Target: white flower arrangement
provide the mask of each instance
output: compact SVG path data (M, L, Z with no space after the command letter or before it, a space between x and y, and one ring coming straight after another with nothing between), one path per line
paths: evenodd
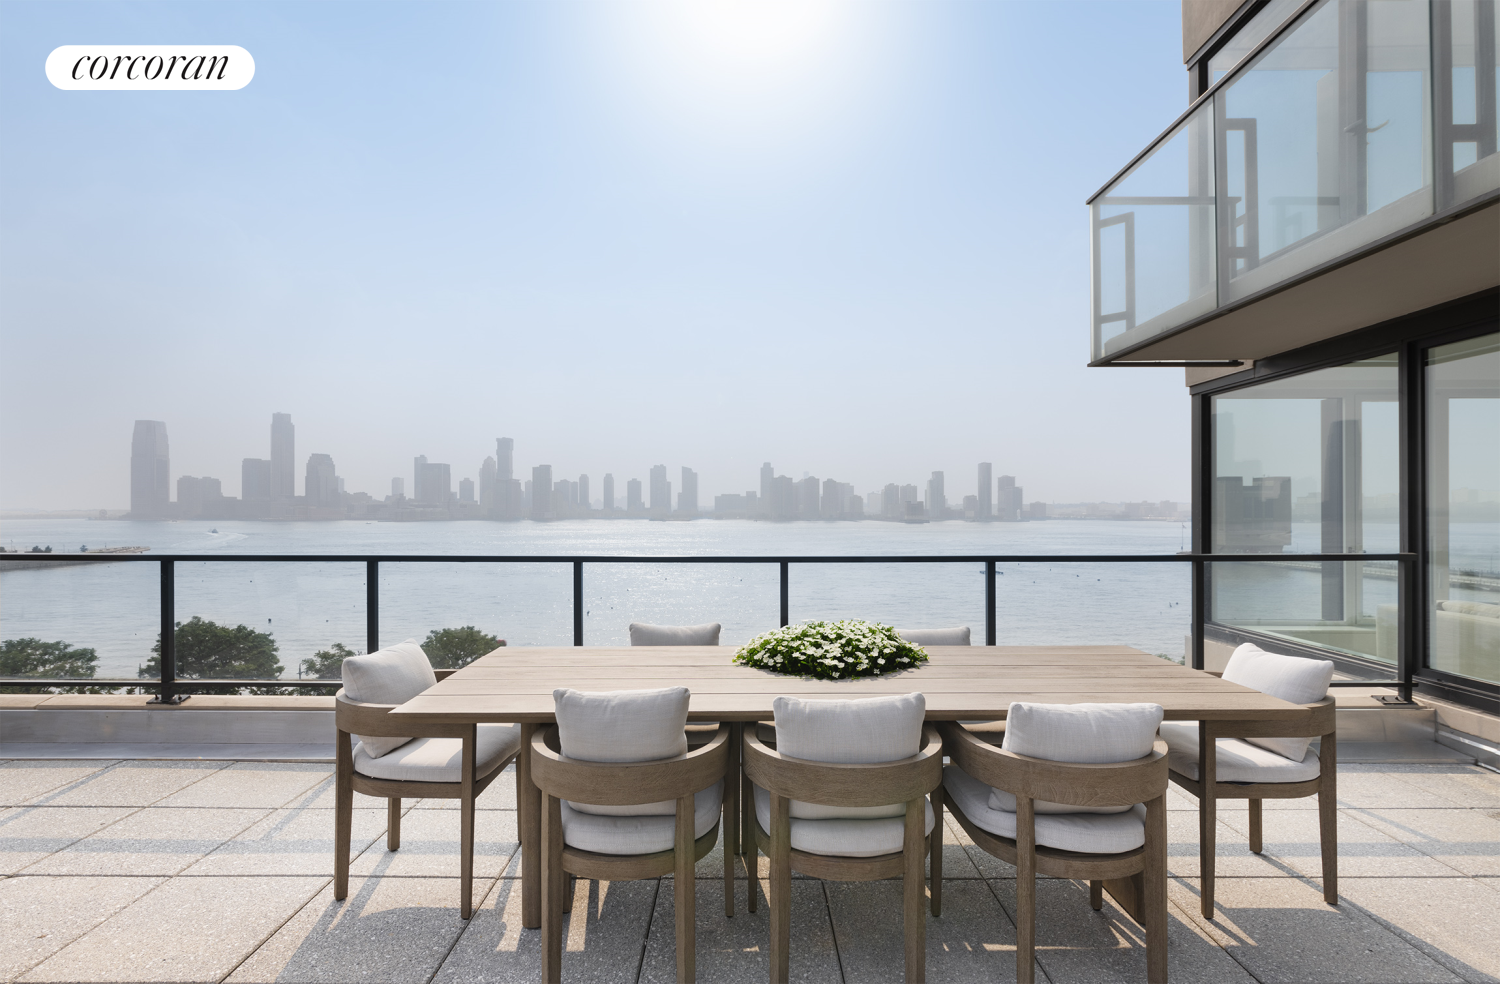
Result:
M779 673L825 679L842 679L873 676L909 669L929 660L923 649L900 638L893 627L857 620L809 621L771 631L755 638L739 650L733 658L734 662Z

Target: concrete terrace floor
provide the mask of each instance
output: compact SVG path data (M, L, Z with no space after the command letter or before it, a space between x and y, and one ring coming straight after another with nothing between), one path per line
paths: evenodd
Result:
M450 800L407 803L400 852L384 850L385 801L357 796L350 898L340 904L331 896L333 805L331 766L318 764L45 760L0 762L0 979L7 981L379 981L384 982L537 981L539 932L520 930L513 781L499 780L481 797L476 858L478 911L467 925L458 917L458 815ZM1341 906L1321 902L1315 800L1267 801L1264 855L1247 852L1245 811L1224 803L1219 822L1219 915L1211 925L1198 917L1196 803L1175 791L1171 794L1170 970L1173 981L1447 982L1500 980L1500 776L1471 765L1344 765L1340 774ZM798 878L793 889L793 978L813 982L901 980L900 883L839 884ZM672 885L654 881L579 884L566 940L565 980L652 983L674 979ZM928 975L935 982L1014 980L1014 869L974 849L951 821L947 829L944 915L928 922ZM1048 879L1039 887L1038 981L1144 981L1140 930L1111 905L1092 913L1080 883ZM724 919L718 851L698 868L698 975L701 981L767 981L765 911L745 913L741 868L735 918Z

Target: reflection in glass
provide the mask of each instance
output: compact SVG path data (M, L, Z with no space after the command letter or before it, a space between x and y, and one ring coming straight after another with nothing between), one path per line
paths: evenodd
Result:
M1211 551L1218 553L1390 553L1399 551L1399 433L1397 358L1394 354L1248 387L1213 398L1214 484L1211 493ZM1393 664L1398 653L1394 623L1398 572L1394 562L1214 564L1211 574L1210 618L1221 624L1245 628ZM1392 625L1384 632L1379 625L1388 607Z
M1263 41L1301 5L1301 0L1272 0L1255 14L1249 22L1239 29L1231 39L1209 59L1209 85L1216 83L1230 71L1253 49Z
M1500 334L1492 334L1432 349L1426 365L1427 401L1428 530L1430 606L1427 615L1430 667L1489 683L1500 683Z
M1500 70L1497 66L1497 51L1500 47L1500 19L1496 15L1496 0L1450 0L1433 5L1433 23L1437 166L1444 205L1466 201L1500 186L1500 158L1497 154L1497 132L1500 128Z

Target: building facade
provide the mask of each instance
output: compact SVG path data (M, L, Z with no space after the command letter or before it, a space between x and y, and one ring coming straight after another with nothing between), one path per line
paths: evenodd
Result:
M273 413L271 430L272 498L290 500L295 497L295 429L290 414Z
M169 514L171 507L170 463L166 426L163 421L137 420L134 425L131 456L131 516L138 518L159 518Z

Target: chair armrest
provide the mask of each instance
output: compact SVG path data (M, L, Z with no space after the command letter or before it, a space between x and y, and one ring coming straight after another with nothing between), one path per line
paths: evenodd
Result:
M754 730L746 729L744 735L744 770L754 783L777 795L813 804L854 807L881 806L914 800L925 795L942 783L943 740L934 726L924 725L923 748L914 756L893 762L865 764L826 763L788 757L768 747Z
M533 783L545 792L557 798L598 805L635 805L675 799L698 792L724 777L729 765L729 725L721 725L714 738L706 744L683 755L655 761L620 763L600 763L567 758L558 751L557 726L538 729L533 736L530 751Z
M1321 700L1303 706L1308 713L1303 717L1288 721L1207 721L1212 738L1321 737L1336 732L1336 701L1334 697L1328 696Z
M1167 747L1165 742L1157 740L1150 755L1126 762L1094 764L1057 762L1021 755L990 744L953 722L944 722L941 727L948 753L954 763L966 773L983 783L1021 796L1071 805L1093 807L1126 806L1151 800L1165 793L1168 780Z
M389 713L400 705L389 705L369 703L351 700L341 688L335 695L336 728L342 732L372 737L465 737L475 725L469 724L427 724L417 725L405 721L393 722L388 719Z

